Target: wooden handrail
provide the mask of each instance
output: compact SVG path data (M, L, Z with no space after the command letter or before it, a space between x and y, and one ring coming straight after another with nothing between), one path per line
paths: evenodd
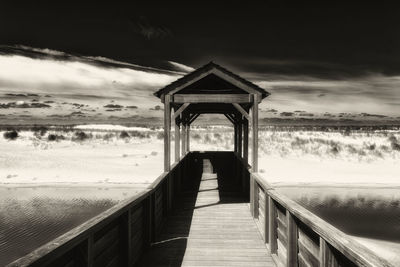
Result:
M182 156L179 162L172 165L170 172L164 172L144 190L132 197L125 199L103 212L82 224L74 228L62 235L47 243L28 254L7 265L8 267L15 266L44 266L52 263L74 249L80 246L82 242L86 242L88 252L91 248L88 244L93 242L93 236L98 232L111 223L117 221L117 223L123 223L123 218L126 214L127 219L131 216L130 211L138 205L143 205L145 200L153 205L155 193L164 183L171 174L176 172L182 162L184 162L190 153ZM171 194L169 185L166 190L167 194ZM126 228L130 229L130 219L128 219L129 224ZM151 210L146 212L154 212L154 206ZM90 258L89 251L85 257ZM87 265L91 266L90 262L89 258Z
M286 266L294 266L298 261L294 258L298 250L298 233L296 220L300 221L320 237L319 244L320 255L315 255L319 258L320 266L340 266L334 258L335 256L329 247L332 247L354 264L358 266L390 267L392 265L361 244L349 237L344 233L295 202L284 195L278 192L261 177L256 173L252 173L251 177L256 183L265 195L265 199L268 205L264 205L264 214L269 218L265 218L265 223L269 223L269 227L265 227L261 229L268 229L266 233L263 233L265 237L270 237L265 240L271 250L274 259L278 262L276 243L279 238L276 231L278 226L276 220L282 220L277 218L277 204L286 210L286 227L288 243L286 249L287 255L282 256L286 262ZM258 203L258 192L253 194L254 197Z

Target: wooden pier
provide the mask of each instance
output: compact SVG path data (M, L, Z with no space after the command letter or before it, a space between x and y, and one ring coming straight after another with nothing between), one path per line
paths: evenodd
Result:
M223 164L224 154L203 153L199 163L203 170L199 176L191 179L192 186L185 190L179 198L174 212L168 219L156 242L151 247L140 262L139 266L244 266L275 266L271 257L265 246L263 239L250 213L249 206L238 182L233 173L224 171L227 166Z
M278 192L257 174L258 166L258 104L270 94L254 84L211 62L160 90L156 94L164 104L164 173L145 190L133 197L125 200L85 223L12 263L7 266L73 267L154 266L268 266L343 267L356 266L389 267L390 264L334 227ZM234 151L220 152L190 152L190 125L199 115L208 113L224 114L234 127ZM171 165L171 121L174 123L175 163ZM249 163L249 147L251 147L251 167ZM249 130L251 130L251 146L249 142Z

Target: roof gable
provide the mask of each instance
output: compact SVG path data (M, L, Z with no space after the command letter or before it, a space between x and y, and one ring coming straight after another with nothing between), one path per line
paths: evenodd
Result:
M176 92L185 93L189 93L206 94L210 91L221 93L235 94L242 93L257 93L261 95L261 99L267 97L269 93L253 83L245 79L212 62L211 62L188 74L157 91L154 95L160 98L166 94L175 94Z

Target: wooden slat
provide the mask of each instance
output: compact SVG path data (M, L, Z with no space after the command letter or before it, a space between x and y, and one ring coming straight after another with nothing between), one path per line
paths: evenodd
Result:
M249 94L175 94L173 97L173 102L176 103L251 103L250 99Z
M269 241L270 253L272 254L276 253L277 247L277 220L276 207L273 199L269 196Z
M109 246L99 255L94 259L94 266L99 267L101 267L105 266L109 263L118 255L119 255L119 251L120 245L119 240L117 240Z
M102 237L97 240L94 241L93 248L93 253L94 257L96 257L106 249L113 243L117 240L119 239L119 226L117 225L105 233Z
M156 266L160 265L177 266L184 266L188 263L193 266L275 266L251 216L248 209L248 204L244 203L240 194L233 194L230 190L227 195L221 188L232 188L233 184L237 184L234 179L221 180L220 173L214 173L218 166L213 166L212 161L203 161L203 173L199 187L200 192L187 193L186 197L177 201L182 207L174 211L164 226L159 238L160 242L155 242L150 249L139 262L139 266ZM189 204L195 198L195 203ZM192 197L188 197L189 193Z
M317 243L307 236L307 234L300 228L298 228L299 241L310 253L316 257L319 255L320 247L319 249L319 244Z
M298 251L298 231L296 222L294 216L287 210L286 209L287 227L287 246L286 244L287 252L287 266L298 266L298 261L297 257Z
M277 254L280 261L284 266L288 266L286 265L287 261L287 250L285 246L281 243L279 239L277 241Z
M299 242L298 247L299 251L298 255L299 254L304 262L305 263L310 266L318 266L319 264L319 254L315 255L311 253L309 249L300 241Z
M393 266L384 259L383 259L378 255L357 242L355 242L344 233L340 231L328 223L312 213L294 201L274 190L270 190L269 195L276 201L286 209L287 209L299 220L310 228L332 246L340 253L355 265L368 266Z

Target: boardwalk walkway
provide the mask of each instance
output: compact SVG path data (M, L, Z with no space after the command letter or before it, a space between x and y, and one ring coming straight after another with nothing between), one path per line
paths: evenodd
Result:
M232 180L227 177L233 170L218 169L218 160L205 158L200 165L201 170L197 179L193 179L193 183L186 185L186 189L180 200L177 208L172 216L170 216L162 232L158 241L153 244L150 250L143 255L140 266L275 266L264 244L250 213L248 204L244 200L239 192L239 188Z

